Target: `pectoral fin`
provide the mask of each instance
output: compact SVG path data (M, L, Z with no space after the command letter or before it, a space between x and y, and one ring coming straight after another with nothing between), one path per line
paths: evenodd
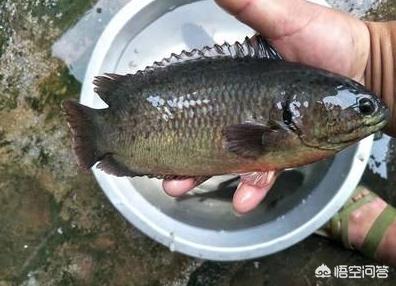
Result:
M242 157L250 159L256 159L275 146L280 144L279 140L285 136L286 130L275 128L253 123L243 123L229 126L224 129L225 147L230 151Z

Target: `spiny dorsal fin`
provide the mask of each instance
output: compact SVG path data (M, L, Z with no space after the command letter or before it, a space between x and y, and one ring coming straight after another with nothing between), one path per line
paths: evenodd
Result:
M246 37L243 43L237 42L232 45L226 42L221 45L217 44L211 47L206 46L202 49L194 49L190 51L183 50L180 54L171 54L171 56L153 64L152 66L148 66L143 70L138 71L136 75L143 75L148 72L174 64L206 58L230 57L234 58L253 57L251 58L282 59L276 50L260 35L256 35L251 38ZM130 74L122 75L107 73L103 76L97 76L93 82L95 86L94 91L99 95L101 99L111 107L115 107L115 105L121 106L124 104L120 101L127 99L124 97L117 97L117 101L111 99L114 98L115 90L122 88L126 89L131 85L135 85L136 82L131 83L130 79L133 79L135 75Z
M195 60L202 58L223 57L241 58L246 57L274 59L283 59L279 54L261 35L257 34L251 38L246 37L243 43L236 42L232 45L226 42L221 45L217 44L211 47L206 46L201 49L194 49L190 51L183 50L180 54L171 53L171 57L165 58L161 61L154 62L153 66L149 66L137 73L144 73L144 72L168 66L172 64Z

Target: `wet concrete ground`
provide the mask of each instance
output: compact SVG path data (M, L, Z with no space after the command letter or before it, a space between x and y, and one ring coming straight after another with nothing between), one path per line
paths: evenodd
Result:
M233 263L214 263L190 258L173 252L147 238L125 221L108 202L91 175L81 174L76 167L70 148L69 136L60 107L60 102L67 98L79 98L80 83L71 75L64 63L52 56L51 48L55 41L96 3L92 0L32 0L22 1L0 0L0 204L1 208L0 225L0 285L268 285L396 285L396 271L392 269L388 280L341 280L329 279L317 281L314 277L314 269L322 263L332 266L340 264L351 265L373 264L374 262L322 238L313 236L283 252L254 261ZM396 182L396 168L395 141L391 139L389 151L379 164L387 165L386 180L368 168L364 177L364 183L381 193L387 200L396 204L396 194L393 187ZM332 0L332 4L358 15L371 19L396 19L396 6L393 0L379 2L371 0L350 1ZM106 6L94 8L90 13L106 13Z

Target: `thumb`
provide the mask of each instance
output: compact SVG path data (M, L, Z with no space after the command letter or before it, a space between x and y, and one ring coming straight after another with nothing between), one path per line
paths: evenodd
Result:
M317 14L324 7L302 0L279 0L275 1L271 0L216 0L217 4L226 10L240 20L253 28L268 39L273 40L293 34L307 25Z
M362 82L364 73L367 62L370 44L368 29L363 22L342 12L325 7L302 0L216 0L218 4L264 36L280 53L286 60L314 66L350 77Z

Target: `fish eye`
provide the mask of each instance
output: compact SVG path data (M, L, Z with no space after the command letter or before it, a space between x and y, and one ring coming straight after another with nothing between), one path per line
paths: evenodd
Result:
M363 98L358 101L358 103L359 111L364 115L368 115L372 114L375 110L375 106L372 100L371 100L367 98Z

